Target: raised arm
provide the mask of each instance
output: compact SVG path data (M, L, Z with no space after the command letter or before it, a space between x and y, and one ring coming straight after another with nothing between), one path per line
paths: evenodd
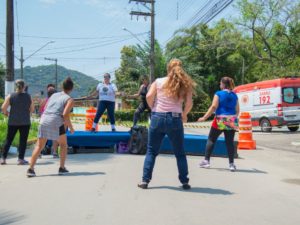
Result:
M131 98L135 98L139 97L143 87L143 85L141 85L137 93L132 95L128 95L127 97Z

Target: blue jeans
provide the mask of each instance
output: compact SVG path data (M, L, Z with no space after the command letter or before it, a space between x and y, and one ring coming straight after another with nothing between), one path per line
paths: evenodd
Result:
M183 144L184 138L183 126L182 121L181 114L175 113L164 113L152 112L150 126L148 136L148 141L146 157L144 162L143 175L143 182L149 183L152 178L152 175L156 157L159 153L161 143L166 134L168 136L174 151L176 157L178 170L179 174L179 179L182 184L189 182L188 173L188 166Z
M94 119L94 123L98 123L101 117L107 108L107 112L110 122L110 124L114 125L115 123L115 118L114 114L115 106L115 102L107 101L99 101L99 102L95 118Z

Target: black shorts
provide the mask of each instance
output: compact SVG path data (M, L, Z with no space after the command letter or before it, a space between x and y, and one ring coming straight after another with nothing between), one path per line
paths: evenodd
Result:
M59 127L59 136L66 134L65 126L63 125Z

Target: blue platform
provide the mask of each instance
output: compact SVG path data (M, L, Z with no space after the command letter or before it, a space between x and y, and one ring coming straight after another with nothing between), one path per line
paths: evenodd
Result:
M130 138L130 133L128 132L97 132L95 133L83 131L77 131L73 134L67 133L67 136L68 146L77 147L93 147L106 148L110 148L114 146L116 144L122 141L124 142L128 142Z
M67 134L68 145L77 148L83 148L81 147L87 148L91 147L93 148L97 147L98 148L112 148L116 144L120 142L128 142L130 138L130 132L98 132L94 133L82 131L77 131L72 135L68 133ZM184 134L184 147L187 154L198 155L204 155L205 151L205 148L207 140L207 136L202 135L198 135ZM221 156L227 156L227 152L224 138L220 137L215 145L215 148L212 155ZM167 136L166 136L163 141L160 152L163 153L173 153L172 148L169 140Z

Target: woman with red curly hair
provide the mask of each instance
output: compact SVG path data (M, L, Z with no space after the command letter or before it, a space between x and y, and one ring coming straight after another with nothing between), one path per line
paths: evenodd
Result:
M173 59L168 63L167 73L168 73L166 77L156 79L152 84L146 96L148 105L151 109L151 123L149 129L148 141L146 157L144 163L142 182L137 186L145 190L152 178L152 174L156 158L159 153L161 143L165 135L167 134L171 143L176 157L179 174L179 179L182 184L182 189L190 189L188 174L188 166L183 144L184 138L183 122L187 122L187 115L193 106L192 99L195 83L187 73L183 70L181 61L177 59ZM184 104L184 110L183 107L183 102Z

